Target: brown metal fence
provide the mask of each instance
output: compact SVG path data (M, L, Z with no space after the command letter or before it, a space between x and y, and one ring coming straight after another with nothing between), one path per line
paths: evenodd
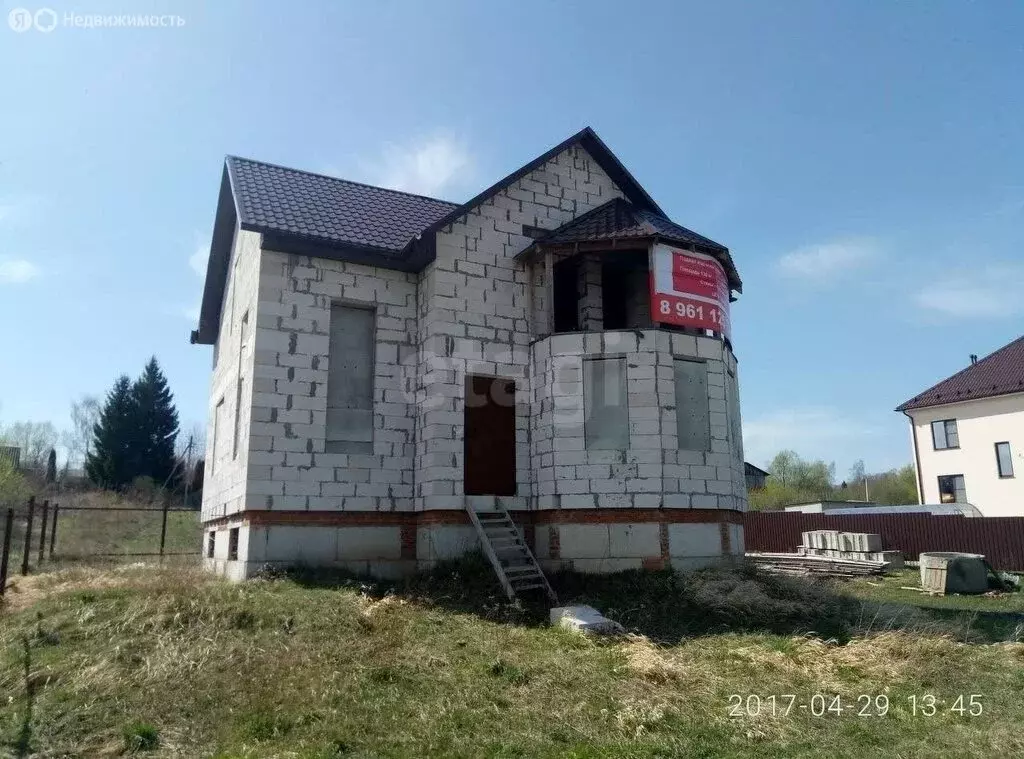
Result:
M844 515L810 514L795 512L750 512L745 515L745 545L747 551L770 552L793 552L801 543L801 532L813 530L831 530L880 534L883 550L900 550L908 560L916 560L920 553L928 551L956 551L984 554L992 565L1001 570L1024 570L1024 517L966 518L958 515L884 514Z
M158 557L160 562L169 557L197 558L200 537L198 512L192 509L149 507L59 505L48 500L31 498L22 507L4 509L0 514L0 596L5 591L6 579L16 574L24 575L58 563L126 560L144 557Z

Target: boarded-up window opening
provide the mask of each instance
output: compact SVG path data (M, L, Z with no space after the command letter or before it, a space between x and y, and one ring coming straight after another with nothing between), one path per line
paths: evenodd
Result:
M229 532L228 560L237 560L238 558L239 535L240 529L236 527L237 528L231 528Z
M703 362L675 359L675 386L678 442L679 449L697 451L710 451L710 415L708 395L707 365Z
M208 531L207 548L207 558L213 558L215 554L216 531Z
M248 346L247 342L248 322L249 310L244 313L241 321L239 339L238 372L236 384L236 392L232 452L232 458L236 459L238 454L240 433L241 407L243 398L245 357Z
M213 437L211 470L211 474L217 470L219 460L221 456L224 443L223 438L225 432L224 428L225 422L224 418L225 410L225 400L222 396L215 406L213 422Z
M373 398L375 313L372 309L335 305L331 309L328 367L326 451L336 453L373 454Z
M589 450L624 450L629 448L629 428L625 358L584 359L584 421L585 447Z

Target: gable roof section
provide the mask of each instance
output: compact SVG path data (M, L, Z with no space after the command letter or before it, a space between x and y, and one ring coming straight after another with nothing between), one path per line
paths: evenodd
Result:
M229 156L226 161L242 228L270 235L298 236L330 245L351 246L394 254L401 252L412 238L429 225L455 208L456 204L423 196L391 190L236 157Z
M588 126L497 182L422 231L423 236L430 235L451 223L505 188L539 168L569 148L577 144L583 147L590 156L615 183L628 199L639 207L649 209L663 215L662 211L655 202L593 130Z
M225 160L198 329L192 333L192 342L211 344L216 340L235 228L262 233L265 248L291 253L364 263L406 271L419 271L434 259L436 239L434 233L574 145L580 145L624 193L636 212L648 212L670 225L661 209L590 127L586 127L461 205L232 156Z
M895 411L904 411L926 407L979 399L1014 393L1024 393L1024 335L1012 342L898 406Z
M555 245L565 245L583 242L600 242L618 240L657 240L679 245L710 255L720 262L725 269L732 289L742 292L742 283L727 247L673 222L664 216L651 210L638 208L623 198L614 198L554 230L536 239L524 254L536 246Z

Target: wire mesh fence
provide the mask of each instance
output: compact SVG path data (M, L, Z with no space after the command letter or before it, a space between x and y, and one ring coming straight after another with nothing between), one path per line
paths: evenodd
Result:
M191 509L151 506L113 505L76 498L64 504L31 498L25 504L0 512L0 595L6 586L6 579L16 574L24 574L62 565L108 563L157 559L162 562L187 562L197 560L200 555L201 528L199 511Z

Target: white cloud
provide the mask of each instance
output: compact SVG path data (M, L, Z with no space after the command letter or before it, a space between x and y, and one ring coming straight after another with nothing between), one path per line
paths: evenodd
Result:
M448 135L437 135L432 137L418 139L404 145L387 145L378 161L364 165L364 170L371 178L372 183L393 189L431 196L441 196L446 190L466 184L473 169L473 158L461 142Z
M875 244L868 240L842 240L803 247L782 255L775 265L779 273L789 278L817 284L826 284L835 281L838 277L871 263L878 256Z
M914 301L921 309L947 317L964 318L1006 318L1024 313L1024 266L995 264L975 269L952 273L918 290L914 296Z
M29 261L24 259L17 259L5 258L0 260L0 284L19 284L27 282L40 274L40 270L36 265Z
M775 410L743 422L744 453L746 460L761 466L767 464L775 454L782 450L793 450L806 459L834 460L842 466L859 458L867 459L875 447L871 440L886 433L880 426L866 422L860 417L850 416L832 408L796 407Z
M198 276L205 277L209 252L209 246L202 242L197 242L196 247L194 251L188 260L189 265Z

